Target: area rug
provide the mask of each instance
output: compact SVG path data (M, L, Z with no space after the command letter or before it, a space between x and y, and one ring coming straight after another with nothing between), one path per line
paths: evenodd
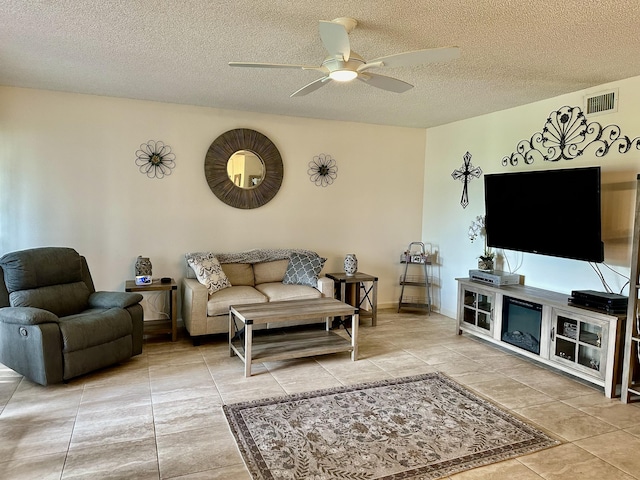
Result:
M439 372L422 375L227 405L223 409L246 465L254 480L279 479L323 479L358 479L367 480L434 479L537 451L561 443L487 401Z

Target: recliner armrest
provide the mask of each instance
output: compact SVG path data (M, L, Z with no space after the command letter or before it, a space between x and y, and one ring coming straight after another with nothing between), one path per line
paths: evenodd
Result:
M27 325L35 325L47 323L59 323L59 318L54 314L46 310L32 307L5 307L0 309L0 322L12 324Z
M90 295L88 301L90 307L97 308L127 308L140 302L144 298L140 293L124 292L116 292L98 291L100 292L95 292Z

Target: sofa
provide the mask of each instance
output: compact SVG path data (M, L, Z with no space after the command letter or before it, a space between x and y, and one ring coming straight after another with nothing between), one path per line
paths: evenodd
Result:
M98 369L122 362L142 352L143 342L143 310L141 305L142 295L135 293L96 291L85 257L69 247L42 247L8 253L0 257L0 362L38 384L47 385L62 382Z
M202 252L186 254L186 277L182 281L182 315L185 327L195 344L202 335L229 333L229 309L231 305L249 304L324 297L334 297L334 281L319 274L326 260L313 251L296 249L255 249L247 251L234 253L222 253ZM305 321L278 323L278 327L324 322L324 319L309 319ZM268 323L265 328L272 327Z

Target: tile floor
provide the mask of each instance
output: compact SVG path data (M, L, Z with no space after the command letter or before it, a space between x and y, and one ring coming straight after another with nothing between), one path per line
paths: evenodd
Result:
M360 360L354 363L344 354L257 365L253 376L245 380L241 360L229 357L226 339L220 337L195 348L186 337L174 343L156 338L147 340L143 353L124 364L76 379L64 385L40 387L0 365L0 479L160 479L211 479L244 480L250 479L222 414L221 404L439 370L565 441L561 446L452 476L456 480L483 479L626 480L640 477L640 404L623 405L619 400L607 400L600 390L587 386L469 337L455 335L455 321L443 316L382 311L375 329L366 320L361 325Z

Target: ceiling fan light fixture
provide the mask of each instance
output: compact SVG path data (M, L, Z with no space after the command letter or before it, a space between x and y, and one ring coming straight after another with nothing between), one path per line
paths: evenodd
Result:
M358 73L352 70L336 70L329 73L329 77L333 80L340 82L348 82L354 80L358 75Z
M395 78L368 72L370 69L388 67L407 67L429 63L447 61L459 57L459 48L454 46L416 50L380 57L368 62L362 57L351 49L349 34L358 23L355 19L343 17L328 21L319 21L319 27L320 39L327 53L320 66L288 64L244 62L228 62L232 67L284 68L320 71L324 75L294 92L290 97L300 97L315 91L333 80L342 83L347 83L357 79L377 88L396 93L402 93L411 89L413 85Z

